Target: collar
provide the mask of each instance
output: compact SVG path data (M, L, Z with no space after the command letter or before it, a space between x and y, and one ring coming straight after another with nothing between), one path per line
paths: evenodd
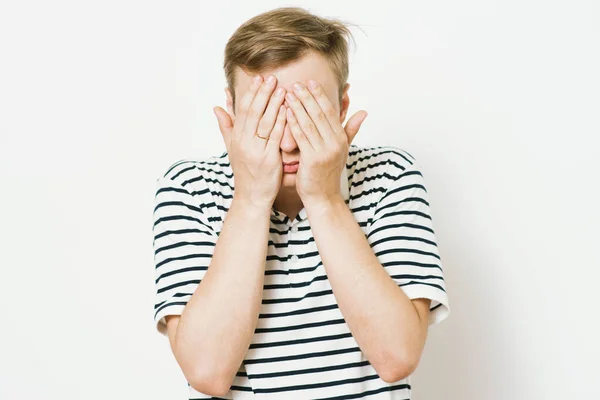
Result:
M279 211L275 210L272 206L271 211L271 219L277 222L281 222L289 227L297 222L301 222L308 219L306 211L304 207L300 210L298 214L294 220L290 220L288 216ZM347 166L344 162L344 167L341 173L340 180L340 192L346 204L348 204L349 198L348 173Z

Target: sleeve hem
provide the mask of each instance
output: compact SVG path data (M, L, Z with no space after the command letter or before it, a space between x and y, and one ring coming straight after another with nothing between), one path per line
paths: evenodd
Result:
M185 307L184 305L172 305L172 306L164 308L157 313L154 318L156 329L161 335L169 337L168 335L165 317L169 315L181 315Z
M430 308L432 310L429 314L429 324L430 326L441 322L449 316L450 311L450 307L447 293L438 289L427 285L416 284L400 288L405 292L405 293L409 299L427 298L432 300Z

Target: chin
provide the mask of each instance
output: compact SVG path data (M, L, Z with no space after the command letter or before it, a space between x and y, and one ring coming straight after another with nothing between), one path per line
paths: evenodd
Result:
M296 174L285 174L285 172L282 181L282 186L287 187L295 187Z

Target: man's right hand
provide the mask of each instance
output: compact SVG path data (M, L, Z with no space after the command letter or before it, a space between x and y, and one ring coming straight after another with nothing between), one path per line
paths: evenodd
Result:
M234 118L219 106L213 108L226 146L234 174L235 190L235 197L243 199L258 207L271 207L279 191L283 172L282 161L279 149L286 121L286 108L283 104L285 97L285 90L282 86L274 92L277 81L276 77L270 74L263 83L261 75L256 75L240 102L238 114ZM269 138L268 140L262 139L255 135ZM272 80L267 79L272 76Z

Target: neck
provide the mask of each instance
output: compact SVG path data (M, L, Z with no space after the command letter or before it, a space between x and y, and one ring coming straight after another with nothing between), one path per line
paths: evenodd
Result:
M294 219L298 214L303 207L304 207L302 202L295 189L288 189L282 188L278 194L273 204L274 209L287 215L290 219Z

